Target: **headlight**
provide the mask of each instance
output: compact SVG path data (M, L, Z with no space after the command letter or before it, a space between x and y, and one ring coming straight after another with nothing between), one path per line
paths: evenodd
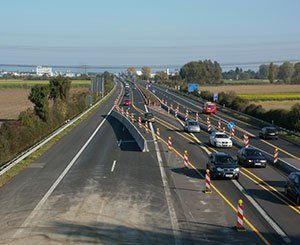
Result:
M235 172L239 172L241 170L239 168L235 168L234 170Z
M253 160L248 160L248 162L253 162Z
M263 163L266 163L266 160L262 160L259 162Z
M224 170L222 168L218 167L217 170L218 171L220 172Z

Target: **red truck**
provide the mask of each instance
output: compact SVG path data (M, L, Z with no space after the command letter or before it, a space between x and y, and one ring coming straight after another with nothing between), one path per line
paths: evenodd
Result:
M204 104L203 113L208 114L216 114L217 110L217 105L215 103L209 102L207 102Z

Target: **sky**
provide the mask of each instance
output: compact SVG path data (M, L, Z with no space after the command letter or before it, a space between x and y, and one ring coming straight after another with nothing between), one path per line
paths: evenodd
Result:
M21 0L0 0L0 64L88 65L105 66L156 65L180 65L193 60L212 59L224 64L289 60L300 60L300 0L152 0Z

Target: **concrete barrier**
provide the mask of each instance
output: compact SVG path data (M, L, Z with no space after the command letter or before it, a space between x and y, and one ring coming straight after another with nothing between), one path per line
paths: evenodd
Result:
M130 122L127 118L120 113L114 110L113 110L111 114L110 115L116 119L126 127L126 128L135 140L137 143L142 152L149 152L147 142L146 140L135 126L135 125Z

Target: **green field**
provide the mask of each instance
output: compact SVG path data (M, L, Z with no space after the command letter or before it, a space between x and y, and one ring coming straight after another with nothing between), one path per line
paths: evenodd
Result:
M13 79L0 79L0 88L29 88L35 85L40 84L46 84L50 82L46 80L31 80ZM72 80L72 87L89 87L90 85L90 80Z
M223 82L225 84L232 85L237 84L241 84L239 85L244 84L268 84L270 83L269 80L260 79L256 79L240 80L230 80L224 79Z
M300 100L300 93L296 92L297 93L275 93L257 94L239 94L240 97L253 101L272 101L291 100Z

